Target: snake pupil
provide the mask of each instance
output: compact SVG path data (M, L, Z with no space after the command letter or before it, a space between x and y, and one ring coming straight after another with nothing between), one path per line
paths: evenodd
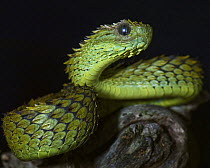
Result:
M117 29L118 29L118 33L125 36L126 35L130 34L131 30L131 28L129 24L127 23L123 23L119 25Z

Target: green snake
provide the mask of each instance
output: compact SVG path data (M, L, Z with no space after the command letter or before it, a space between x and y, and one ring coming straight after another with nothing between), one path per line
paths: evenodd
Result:
M202 89L202 70L198 62L188 56L159 56L146 60L142 59L131 65L125 65L118 60L138 55L143 50L147 48L151 41L152 35L152 28L147 24L140 22L133 22L129 20L121 20L120 22L109 25L102 25L89 36L80 44L80 48L74 49L74 53L68 55L69 59L65 63L67 66L66 71L68 75L70 82L64 85L63 89L57 93L47 95L31 101L27 104L7 113L3 119L3 127L5 136L9 147L18 158L24 160L40 159L49 157L73 150L82 145L94 131L97 125L98 116L101 117L121 107L139 103L145 103L166 106L172 106L187 103L196 97Z

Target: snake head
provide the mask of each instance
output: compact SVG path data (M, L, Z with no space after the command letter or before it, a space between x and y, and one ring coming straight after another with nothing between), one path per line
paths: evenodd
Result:
M133 22L129 20L121 20L121 21L117 23L113 23L112 25L102 25L95 31L93 31L94 35L88 37L90 40L94 45L92 46L96 49L102 44L104 50L102 51L112 53L113 56L115 54L121 58L134 56L140 53L140 51L144 50L147 48L151 41L152 35L152 29L148 24L144 24L141 22ZM120 55L116 53L120 51ZM99 41L95 39L100 39L100 41Z
M141 22L133 22L129 20L121 20L120 22L109 25L104 25L100 26L97 30L93 31L93 35L87 36L87 39L80 43L81 48L77 49L74 49L75 53L69 55L70 59L64 64L67 64L67 68L66 72L69 73L69 79L76 85L84 85L93 86L97 81L102 71L108 67L112 63L120 59L123 59L127 57L131 57L140 53L141 51L146 49L150 43L152 36L152 28L148 25Z

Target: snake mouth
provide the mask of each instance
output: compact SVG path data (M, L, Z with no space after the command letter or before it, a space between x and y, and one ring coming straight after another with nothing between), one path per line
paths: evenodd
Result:
M150 42L143 42L141 39L139 43L139 40L136 41L138 41L136 45L135 50L134 48L132 52L128 50L126 46L125 48L125 52L121 58L115 61L108 66L104 71L111 68L115 67L124 66L124 67L129 65L137 61L138 60L139 60L138 56L142 50L148 49L146 48L148 47Z

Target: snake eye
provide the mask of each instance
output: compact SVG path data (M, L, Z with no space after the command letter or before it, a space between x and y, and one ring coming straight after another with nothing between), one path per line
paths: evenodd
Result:
M121 23L117 28L119 34L123 35L123 36L127 35L131 32L131 28L129 24L127 23Z

